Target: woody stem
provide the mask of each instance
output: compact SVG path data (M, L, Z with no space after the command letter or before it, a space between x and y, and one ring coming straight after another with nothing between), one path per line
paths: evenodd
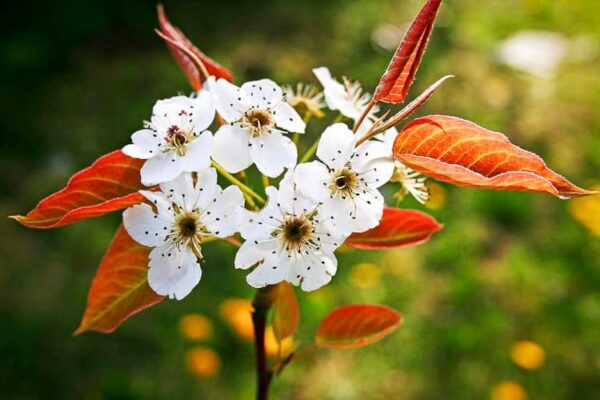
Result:
M270 293L273 286L269 286L257 290L252 303L253 307L252 318L254 330L254 339L256 355L257 381L257 389L256 400L268 400L269 390L270 384L273 376L273 372L269 367L267 363L265 344L265 332L267 316L269 310L272 305L272 301Z

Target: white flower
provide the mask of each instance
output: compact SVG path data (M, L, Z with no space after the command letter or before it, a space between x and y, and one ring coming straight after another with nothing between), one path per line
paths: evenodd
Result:
M424 204L430 199L430 193L426 183L426 177L423 176L418 172L408 167L401 162L396 160L394 164L394 172L389 182L400 183L401 187L399 191L394 195L400 200L402 200L406 194L410 193L419 203ZM389 154L392 154L393 149L393 145L398 133L394 128L392 128L378 136L383 142Z
M195 182L193 175L186 173L182 174L174 180L160 185L161 192L140 191L155 207L146 204L141 204L128 208L123 214L123 222L126 230L135 241L152 249L149 256L148 284L156 293L180 300L189 294L198 283L202 274L198 259L202 259L201 246L203 239L210 236L224 238L235 233L240 224L243 213L244 198L238 187L230 186L223 190L217 185L217 173L212 167L197 174Z
M290 105L301 112L303 112L318 118L322 118L325 114L320 110L325 107L325 103L323 101L324 94L318 90L315 86L308 84L298 83L295 90L289 85L282 87L285 99Z
M305 124L295 110L284 100L281 88L269 79L247 82L239 88L220 78L215 84L210 86L216 100L217 111L228 124L221 126L215 135L212 158L230 172L238 172L255 163L259 171L268 177L275 177L281 174L285 168L295 165L297 157L297 149L293 142L283 134L289 132L305 133Z
M248 224L242 227L241 234L246 240L240 248L235 258L235 268L248 269L256 264L256 268L247 276L247 282L252 286L258 288L277 283L285 280L295 285L301 285L302 290L309 291L315 290L328 283L337 270L337 261L333 251L344 242L346 236L328 228L323 222L320 204L298 192L293 182L293 174L291 170L282 181L278 190L273 187L267 187L268 202L262 210L252 215Z
M356 148L357 137L345 124L339 123L327 128L322 135L317 151L317 157L323 162L315 161L298 165L296 169L296 182L299 190L316 201L322 202L321 211L329 227L345 233L365 231L378 225L383 213L384 200L378 189L390 179L393 171L393 161L384 144L378 141L366 141Z
M343 76L343 84L339 83L336 79L333 78L328 68L324 67L314 68L313 72L322 85L324 89L325 100L328 106L332 110L339 110L341 114L355 121L360 117L370 100L370 94L364 92L359 82L355 81L351 81L347 78ZM377 105L370 110L367 120L371 120L375 119L375 114L378 110Z
M128 156L147 160L140 171L142 183L147 186L151 186L174 179L183 172L198 172L210 166L210 156L213 138L211 132L204 130L209 127L214 118L215 108L211 94L206 91L202 91L194 98L179 96L157 101L153 108L152 116L145 129L139 130L132 135L132 144L126 145L122 150Z

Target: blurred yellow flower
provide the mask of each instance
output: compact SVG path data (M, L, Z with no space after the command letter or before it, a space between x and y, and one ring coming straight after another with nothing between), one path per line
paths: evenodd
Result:
M213 327L210 320L201 314L194 313L185 315L179 320L179 329L181 333L187 340L198 341L210 339L213 333Z
M292 337L289 337L283 340L281 344L281 352L280 352L278 343L272 327L267 327L265 331L265 348L266 352L269 357L277 357L280 353L283 358L289 355L293 347L294 342Z
M573 199L570 203L570 208L569 210L573 218L588 229L592 233L595 235L600 236L600 196L598 195L585 197ZM596 185L591 188L591 190L600 191L600 185Z
M429 199L426 204L425 204L427 208L434 209L441 209L444 205L446 201L446 189L441 185L430 180L427 185L429 192Z
M361 263L353 266L350 272L350 281L352 285L358 288L362 289L366 289L375 287L379 285L381 278L380 267L374 264L368 263Z
M543 347L537 343L532 341L519 341L513 345L511 352L511 357L514 363L518 366L525 369L534 370L539 368L544 364L546 357Z
M513 382L508 381L504 381L499 383L493 387L492 392L492 400L527 400L527 394L524 388L520 384Z
M220 356L213 350L206 347L195 347L187 353L186 359L188 368L191 373L197 376L205 378L214 376L219 372L220 366Z
M250 340L254 337L251 315L253 308L250 300L244 299L227 299L220 305L220 314L223 320L228 323L235 333L242 338Z

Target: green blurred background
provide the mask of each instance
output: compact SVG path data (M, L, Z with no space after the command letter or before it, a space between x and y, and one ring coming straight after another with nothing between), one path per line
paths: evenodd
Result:
M303 321L294 345L308 344L318 322L331 308L347 303L370 302L390 305L402 312L406 320L399 330L376 345L352 351L323 351L288 368L273 386L274 398L297 399L570 399L600 399L600 199L566 202L543 195L483 191L438 185L428 210L446 225L427 245L387 252L340 252L340 268L331 285L309 295L298 291ZM232 268L234 251L226 245L207 245L203 279L194 292L181 302L166 301L130 319L112 335L90 334L71 336L82 314L90 281L120 219L117 214L50 231L30 231L7 219L0 220L0 399L251 399L255 390L252 344L235 333L223 304L227 299L252 297L244 273ZM1 115L0 215L28 212L40 198L62 187L70 175L102 155L127 143L157 99L189 91L186 80L153 30L156 25L153 1L88 0L84 2L37 0L4 4L0 58ZM447 0L412 91L414 95L448 72L455 75L420 112L456 115L508 134L512 141L543 156L551 167L587 188L600 181L600 3L596 0ZM327 64L336 76L346 75L360 80L372 91L404 29L423 2L419 0L165 1L167 13L201 49L234 71L239 81L269 76L281 83L314 82L310 68ZM544 31L551 44L545 53L514 68L514 59L544 46L536 41L516 55L505 40L526 30ZM561 60L556 66L530 67L551 53ZM182 316L200 312L212 326L189 318L182 324ZM424 209L411 199L402 206Z

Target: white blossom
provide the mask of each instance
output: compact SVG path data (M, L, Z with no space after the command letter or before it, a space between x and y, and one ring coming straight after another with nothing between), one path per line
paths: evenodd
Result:
M384 144L378 141L367 141L356 147L357 136L344 124L338 123L327 128L322 135L317 150L317 157L321 160L298 165L296 169L296 181L299 191L316 201L322 203L321 213L326 219L325 223L332 229L343 233L362 232L378 225L383 213L384 200L378 188L388 182L393 172L393 161Z
M154 105L151 120L147 122L145 128L136 132L132 136L132 144L127 145L123 148L123 152L131 157L147 160L140 171L142 183L147 186L151 186L174 179L183 172L199 172L209 166L213 138L212 133L206 130L213 121L215 113L214 101L210 93L205 90L198 93L197 97L178 96L159 101Z
M227 124L221 126L215 135L212 157L228 171L233 173L241 171L254 163L262 174L271 177L279 176L284 170L296 164L297 152L295 144L285 135L289 132L304 133L305 124L297 113L284 99L281 88L271 80L266 79L248 82L239 88L220 78L216 83L210 85L210 89L215 95L217 111Z
M148 283L156 293L180 300L189 294L198 283L201 277L201 271L198 260L202 258L201 246L205 238L213 236L223 238L234 234L238 229L244 214L244 199L239 187L230 186L223 190L217 183L217 173L212 167L197 174L194 181L192 174L184 173L172 181L160 184L160 192L140 191L153 206L144 203L128 208L123 214L123 221L125 228L133 240L152 249L149 256Z
M326 102L328 107L332 110L337 110L343 115L355 121L360 117L370 100L370 94L364 92L359 82L352 81L345 77L343 79L343 84L333 78L328 68L324 67L314 68L313 72L323 87ZM377 107L373 107L367 119L373 119L374 115L377 111Z
M268 202L261 211L251 214L248 223L241 228L241 234L246 240L239 249L234 261L236 268L248 269L255 266L254 270L247 276L247 282L252 286L258 288L284 281L300 286L305 291L315 290L328 283L337 270L337 261L333 251L344 242L347 236L329 228L323 221L321 204L301 194L294 183L293 171L289 171L280 184L279 190L273 187L267 187Z
M282 87L286 102L296 109L315 117L322 118L325 114L320 110L326 106L323 100L324 94L314 86L309 84L298 83L295 90L289 85Z

